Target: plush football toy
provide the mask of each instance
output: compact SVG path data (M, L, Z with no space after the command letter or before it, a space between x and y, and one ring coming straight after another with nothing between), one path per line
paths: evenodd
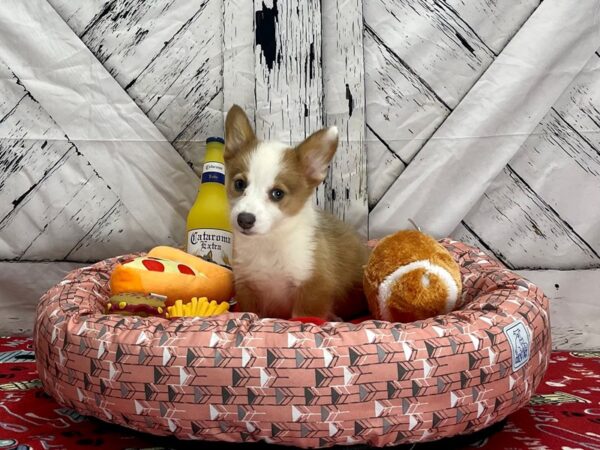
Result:
M419 231L409 230L398 232L379 241L372 252L365 269L363 283L370 310L374 317L387 321L402 322L409 322L447 313L455 308L460 298L462 287L459 266L447 250L435 240Z
M219 302L228 302L233 295L233 276L230 270L177 249L169 247L161 246L151 250L148 254L116 266L111 275L110 284L112 295L131 293L155 296L165 298L165 306L172 306L176 300L181 300L185 303L189 302L193 297L206 297Z

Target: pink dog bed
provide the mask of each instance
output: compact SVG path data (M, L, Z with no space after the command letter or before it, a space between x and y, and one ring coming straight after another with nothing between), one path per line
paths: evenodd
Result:
M475 248L448 239L441 242L451 251L461 266L464 289L463 308L444 316L408 324L368 321L360 324L334 323L319 325L255 317L251 314L234 313L209 319L191 318L172 320L101 314L107 298L110 269L126 257L110 259L76 271L46 293L39 304L34 340L40 377L46 391L60 403L81 413L145 432L182 438L244 442L262 441L304 447L325 447L337 444L367 443L376 446L433 440L486 428L526 404L546 371L551 344L547 299L539 289Z

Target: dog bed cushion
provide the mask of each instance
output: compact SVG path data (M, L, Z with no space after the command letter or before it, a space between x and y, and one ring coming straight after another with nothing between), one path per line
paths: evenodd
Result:
M38 371L44 387L60 404L84 414L146 432L180 438L248 442L262 441L304 447L323 447L338 444L366 443L376 446L433 440L486 428L526 404L545 373L551 346L547 299L536 286L506 269L497 261L474 248L454 241L441 241L459 262L464 286L463 308L446 315L405 325L371 320L359 324L329 323L322 325L272 319L260 319L251 314L234 313L212 318L183 318L172 320L103 314L103 306L108 299L109 276L114 266L129 256L110 259L73 272L44 295L39 305L34 337Z

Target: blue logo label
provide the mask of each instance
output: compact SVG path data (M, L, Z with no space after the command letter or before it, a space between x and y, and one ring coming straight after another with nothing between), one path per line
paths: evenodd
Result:
M225 175L221 173L215 172L205 172L202 174L201 183L213 182L216 183L225 184Z
M518 321L505 327L503 331L507 337L512 351L512 365L513 371L518 370L528 362L530 357L530 333L528 328L520 321Z

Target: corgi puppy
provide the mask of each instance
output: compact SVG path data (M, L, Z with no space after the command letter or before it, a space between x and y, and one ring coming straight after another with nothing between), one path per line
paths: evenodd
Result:
M227 114L225 129L225 150L226 186L231 209L231 220L233 231L233 252L232 265L235 282L236 299L241 310L272 318L317 317L327 320L355 317L368 310L362 287L363 268L368 256L366 245L352 229L334 217L312 207L312 201L316 188L326 177L328 166L336 151L338 140L337 128L331 127L316 132L295 148L277 142L261 141L257 138L244 111L235 104Z

